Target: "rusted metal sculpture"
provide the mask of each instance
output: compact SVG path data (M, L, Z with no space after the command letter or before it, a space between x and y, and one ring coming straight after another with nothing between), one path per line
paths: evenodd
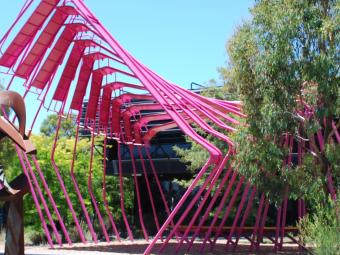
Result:
M1 165L1 171L0 183L4 186L0 191L0 201L5 201L7 210L6 231L5 255L24 255L24 223L23 219L24 215L23 208L23 197L29 190L29 186L25 174L22 174L17 177L9 184L7 182L4 170ZM18 153L28 153L30 154L35 153L35 149L32 143L27 138L25 135L26 113L24 100L18 93L10 91L0 91L0 107L2 108L4 116L0 116L0 139L7 137L11 139L18 148ZM6 113L3 107L8 107L12 108L19 123L19 128L16 128L6 117Z
M15 113L19 123L19 128L16 128L13 123L3 116L0 117L0 140L4 137L8 137L26 153L30 154L35 153L35 148L25 134L26 116L26 112L25 103L21 95L16 92L10 91L0 91L0 106L4 107L5 106L9 107L13 109Z

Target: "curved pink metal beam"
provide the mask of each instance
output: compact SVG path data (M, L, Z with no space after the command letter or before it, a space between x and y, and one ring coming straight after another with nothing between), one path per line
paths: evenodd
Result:
M174 86L171 86L167 85L168 89L173 89L181 98L182 96L182 100L185 101L202 112L205 116L212 120L214 123L222 128L226 129L228 131L235 131L235 129L227 125L221 121L216 117L213 115L219 116L219 117L224 119L233 124L239 124L239 121L238 121L231 117L225 114L219 110L213 107L209 104L206 104L203 100L199 100L199 101L193 96L188 95L188 93L184 92L180 89ZM223 111L230 111L230 109L226 109Z
M240 105L240 102L237 102L233 103L230 101L225 101L204 97L198 94L191 91L185 89L179 86L172 84L169 83L157 74L152 71L142 64L138 63L143 69L152 75L158 80L161 82L168 83L174 90L181 91L187 95L188 97L192 97L199 100L201 102L207 103L206 104L206 106L212 106L216 109L222 112L226 112L226 113L230 111L235 114L241 117L246 117L244 114L234 108L235 105ZM228 109L228 105L232 105L233 107L229 108Z
M131 123L130 119L136 114L144 110L158 110L162 111L162 109L160 105L158 104L143 104L141 105L134 105L129 107L125 110L121 112L122 118L124 124L125 140L128 143L132 143L133 141L133 137Z
M112 92L114 87L109 86L105 86L103 90L103 94L102 99L100 106L100 124L105 127L108 127L109 118L111 102ZM113 100L117 103L115 103L115 107L119 107L123 104L131 102L133 100L143 100L154 101L154 99L151 95L126 93L117 97ZM123 86L123 84L117 84L117 87ZM119 116L115 116L116 119Z
M179 95L182 97L182 100L185 105L190 105L198 111L200 112L218 126L226 130L227 131L236 131L236 129L227 125L222 121L218 118L214 116L215 114L234 124L239 124L239 122L232 118L209 106L210 105L202 106L189 97L185 97L187 96L179 91L181 90L177 90Z
M159 104L161 99L165 100L164 95L166 95L167 99L170 99L173 105L166 104L162 106L172 117L179 125L183 132L190 136L192 139L200 144L209 151L214 160L218 161L220 163L222 155L220 150L197 134L187 122L183 121L182 115L181 117L174 108L177 107L182 110L186 113L195 121L198 126L208 133L212 134L212 135L227 141L227 143L232 144L228 137L214 130L198 116L193 112L186 108L174 94L170 93L168 89L162 83L161 79L152 76L148 76L149 79L147 81L155 87L157 82L157 92L159 92L161 88L163 89L161 94L153 95L158 98ZM141 66L136 60L132 59L132 63L138 63L138 66ZM142 70L146 72L146 76L151 74L145 69ZM150 89L148 90L152 93Z
M172 100L173 104L182 110L191 118L192 118L197 125L206 132L212 135L225 141L230 145L233 146L233 144L231 140L225 135L215 130L210 126L201 118L194 112L192 111L184 105L182 104L178 97L171 93L168 93L167 84L163 85L162 83L158 83L158 88L162 87L164 88L163 93L166 91L167 96ZM212 146L204 140L205 142L203 147L207 148L208 150L211 148L217 149L217 155L216 155L220 162L222 154L220 150L214 146ZM192 138L195 139L199 138L199 136L196 132ZM175 110L173 106L171 106L172 111L168 111L169 114L173 112ZM181 123L179 126L180 128L184 127ZM177 115L176 117L180 117L176 111ZM185 125L188 126L186 122L184 122ZM159 79L156 79L157 82L159 82ZM192 128L189 125L190 129ZM166 107L165 110L167 110Z
M88 18L89 22L98 32L105 40L109 45L115 49L117 53L124 62L129 66L131 70L142 83L157 100L165 107L167 103L162 95L161 96L154 86L153 82L142 72L140 66L137 65L135 61L117 42L105 28L101 24L97 19L95 22L89 18L94 16L91 12L85 5L82 1L76 0L72 0L78 8L83 17ZM186 124L184 120L173 112L168 109L168 113L177 121L185 132L187 134L193 138L197 142L203 146L207 146L212 156L212 161L216 162L220 160L220 155L219 151L215 147L208 143L202 138L198 136L190 126Z
M163 114L152 114L145 116L143 116L139 119L132 125L132 129L134 132L134 144L136 145L149 144L153 137L155 137L159 132L168 130L169 129L173 128L178 127L176 122L172 121L171 117L166 113L161 113ZM145 133L143 137L141 132L142 128L146 126L149 122L156 121L161 121L164 120L169 120L169 122L164 124L161 124L155 127L151 128ZM193 121L187 117L186 116L182 111L181 114L188 122L188 123L192 123Z
M124 88L130 88L140 90L145 90L145 89L142 85L138 85L124 82L116 81L115 82L104 85L103 88L110 87L110 88L112 91L117 90Z

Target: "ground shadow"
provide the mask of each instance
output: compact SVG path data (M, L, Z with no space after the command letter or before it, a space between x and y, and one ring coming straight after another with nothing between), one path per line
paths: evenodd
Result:
M299 254L307 254L306 252L302 252L296 247L288 247L281 251L275 253L272 246L267 246L261 247L261 249L257 251L250 251L248 245L239 244L236 250L234 251L231 249L227 250L225 244L216 244L213 250L214 251L210 251L210 245L206 245L205 249L203 253L200 252L201 247L201 243L195 243L191 248L190 252L186 252L186 247L184 244L177 254L185 254L190 255L203 254L220 255L228 253L241 254L282 254L286 255ZM65 248L61 248L61 250L78 251L108 252L118 254L143 254L148 245L147 243L116 243L111 245L89 246L84 246ZM166 248L161 254L167 255L171 255L176 254L176 243L169 243ZM156 244L153 250L153 254L159 254L159 250L162 244Z

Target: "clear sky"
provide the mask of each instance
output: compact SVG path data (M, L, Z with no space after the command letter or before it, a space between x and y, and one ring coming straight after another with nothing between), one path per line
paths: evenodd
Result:
M131 0L83 0L87 5L120 43L125 48L140 61L166 79L184 87L189 87L191 82L204 83L211 79L218 79L217 67L224 65L227 59L225 48L226 41L232 36L236 26L249 17L249 8L254 4L254 0ZM1 1L0 16L0 36L2 37L14 20L25 0Z

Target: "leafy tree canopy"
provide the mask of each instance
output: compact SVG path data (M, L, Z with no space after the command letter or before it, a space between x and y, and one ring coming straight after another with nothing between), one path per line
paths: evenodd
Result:
M238 145L237 152L237 164L239 164L239 171L265 192L269 193L270 197L280 199L283 191L287 186L291 191L291 196L312 194L322 187L327 190L325 182L327 173L331 168L335 177L339 171L339 166L336 159L332 159L330 151L338 150L338 145L333 144L332 135L332 121L339 118L339 49L340 45L339 24L339 1L326 0L320 1L265 0L258 1L251 11L252 19L239 27L234 36L228 43L228 50L235 80L237 80L238 91L243 104L244 111L247 115L246 124L235 136ZM323 126L327 150L321 151L316 146L307 152L304 166L293 170L282 167L282 160L289 151L280 145L279 141L282 134L287 133L294 135L297 142L302 142L301 134L307 139ZM316 116L307 120L299 118L296 113L299 107L298 99L303 100L316 109Z
M251 19L241 24L227 44L229 59L227 66L219 69L224 85L223 90L217 90L211 95L223 98L220 94L229 93L235 98L235 94L243 103L243 110L247 117L237 132L231 135L236 145L235 168L242 174L268 196L273 201L280 202L287 187L291 198L302 197L309 198L321 190L328 192L326 182L327 172L331 171L335 179L335 185L339 185L339 146L333 141L332 120L339 128L340 99L339 77L340 21L340 2L335 0L303 0L299 1L289 0L263 0L256 2L251 11ZM325 141L325 150L321 150L316 146L311 146L306 152L302 166L294 168L290 165L283 167L283 160L288 154L288 149L282 146L280 139L285 133L294 136L295 143L307 140L322 127ZM296 113L300 106L298 98L317 110L313 118L302 118ZM185 154L184 161L193 162L199 157L193 152ZM209 139L216 144L221 143L215 139ZM200 151L195 146L193 150Z
M57 130L58 122L60 117L56 114L51 114L46 117L42 123L40 129L40 133L46 136L54 136ZM66 137L70 138L75 136L75 132L76 124L73 118L68 118L66 119L62 119L61 124L61 126L59 132L59 136L62 137Z

